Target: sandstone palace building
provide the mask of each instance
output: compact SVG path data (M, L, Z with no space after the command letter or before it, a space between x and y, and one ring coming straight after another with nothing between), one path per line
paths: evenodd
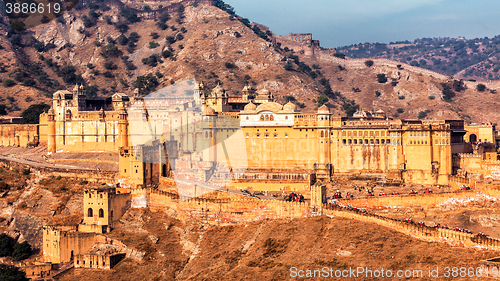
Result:
M279 104L268 89L254 90L246 86L240 96L231 96L219 85L213 89L205 89L204 85L189 81L183 94L171 94L167 87L146 97L117 93L106 99L87 99L83 86L77 86L71 91L59 91L53 94L52 109L41 115L40 124L34 127L10 124L1 126L2 144L22 146L35 143L47 143L49 153L68 151L120 152L119 175L122 185L139 186L159 184L165 179L174 178L207 182L217 186L251 187L255 190L281 190L285 185L292 189L303 189L318 181L328 181L337 176L363 176L382 177L402 182L447 185L448 177L460 168L458 156L472 151L470 142L463 137L467 134L463 120L394 120L387 118L383 111L358 111L351 117L334 117L326 106L320 107L316 113L300 113L293 103Z

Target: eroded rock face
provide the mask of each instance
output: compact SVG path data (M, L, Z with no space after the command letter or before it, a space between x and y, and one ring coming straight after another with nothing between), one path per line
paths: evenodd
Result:
M40 249L42 245L42 239L43 233L42 232L43 226L48 224L48 221L39 217L31 215L31 214L25 211L19 210L15 210L12 216L13 220L10 226L11 229L20 232L19 242L26 241L34 248Z
M37 190L35 195L25 200L26 207L32 211L34 213L42 215L51 215L52 209L51 211L51 206L57 202L57 198L53 196L53 195L50 191L42 189L38 189L40 190Z

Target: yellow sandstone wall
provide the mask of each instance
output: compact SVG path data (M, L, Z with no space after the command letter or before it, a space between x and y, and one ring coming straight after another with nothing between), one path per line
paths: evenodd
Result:
M148 205L150 209L159 211L171 208L176 210L180 218L188 218L193 216L200 217L209 221L230 222L243 221L251 221L257 219L289 217L303 217L311 215L309 204L304 203L269 200L260 200L251 198L243 199L227 199L183 198L176 195L161 191L148 189Z
M25 272L26 273L26 277L33 280L38 278L42 278L50 275L52 268L52 264L50 263L38 263L37 264L27 265L23 265L19 266L20 270Z
M444 202L446 199L453 198L457 199L476 196L477 191L468 191L457 192L447 193L440 193L422 194L414 195L382 196L367 198L354 199L346 200L341 200L340 202L345 205L349 204L356 207L364 207L371 208L369 207L390 206L408 207L413 206L435 206Z
M129 193L121 194L114 194L105 189L103 190L85 190L84 195L83 209L84 211L84 219L83 224L88 225L113 226L113 222L120 219L126 210L131 199L131 195Z
M28 143L38 143L40 134L39 126L35 124L30 125L12 124L2 124L0 127L0 146L28 147Z
M77 228L76 226L72 227L55 227L45 226L43 232L43 255L46 262L59 263L69 262L73 256L87 252L95 243L96 233L84 233L76 232Z

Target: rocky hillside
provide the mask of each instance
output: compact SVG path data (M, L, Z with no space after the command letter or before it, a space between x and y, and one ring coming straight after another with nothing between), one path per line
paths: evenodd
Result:
M0 35L3 47L0 53L3 66L0 78L3 82L0 92L11 114L17 114L31 102L48 102L52 92L58 89L71 89L76 82L86 84L88 96L107 96L116 91L128 93L135 87L143 94L186 80L194 78L211 88L220 82L232 95L240 92L247 83L255 89L267 88L280 96L293 95L302 100L307 96L316 97L320 92L315 90L316 82L303 72L288 72L282 67L287 63L284 55L237 18L215 7L202 5L190 6L174 13L161 15L157 20L140 19L113 6L93 4L85 9L74 9L59 19L18 34ZM15 102L6 98L15 94Z
M19 242L28 241L33 247L36 253L40 252L42 240L42 226L47 225L72 224L78 224L83 217L83 198L82 189L90 183L56 177L45 176L39 173L32 173L32 171L22 165L16 165L8 166L2 163L0 167L0 232L5 233L12 237L16 238Z
M460 79L470 80L471 79L480 81L491 80L498 80L500 77L500 36L496 36L492 38L477 38L473 39L457 38L427 38L417 39L412 42L408 41L394 42L387 44L374 43L374 44L367 43L341 47L337 50L352 58L382 58L389 59L417 66Z
M137 88L142 95L193 78L210 88L220 83L233 95L240 94L245 84L257 89L267 88L277 95L279 102L294 101L303 112L313 112L326 103L337 117L351 114L360 108L368 110L384 110L392 118L461 118L471 122L499 122L500 105L495 98L500 84L483 82L485 88L478 88L478 82L462 81L424 69L434 57L418 66L385 59L353 59L326 51L317 51L315 58L309 58L296 51L279 49L271 44L273 33L258 24L251 25L248 20L235 15L229 6L222 9L212 6L194 5L160 16L156 19L140 19L135 15L103 2L89 3L85 8L74 9L59 19L18 34L4 33L0 35L2 47L0 51L0 103L5 105L9 115L17 115L31 103L50 102L51 94L58 89L72 89L75 83L84 83L88 96L108 96L114 92L132 93ZM490 52L495 41L489 40L466 45L462 50L477 47L476 52ZM459 49L445 45L445 50ZM412 44L428 46L425 42ZM1 27L7 32L7 24ZM448 65L444 57L441 63ZM379 53L368 53L373 57Z

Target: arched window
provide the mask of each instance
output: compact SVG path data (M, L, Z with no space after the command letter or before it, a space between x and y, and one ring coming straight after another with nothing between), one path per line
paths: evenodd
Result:
M92 208L88 208L87 217L93 217L93 209Z
M288 138L288 133L285 133L285 138Z
M249 138L249 133L246 133L246 138Z
M324 132L322 130L320 136L322 139L324 136Z
M269 115L266 114L265 117L265 121L269 121Z
M272 115L270 115L270 121L274 121L274 116Z
M249 120L249 117L247 115L246 120Z
M89 198L92 198L92 194L90 192L89 194Z
M278 134L276 133L274 133L274 138L277 138L278 136Z
M258 134L257 132L256 137L259 138L260 136L259 132Z
M285 120L288 120L288 116L285 116Z
M261 121L264 121L264 115L261 115L260 118Z
M99 218L104 218L104 211L101 207L98 212L99 212Z

